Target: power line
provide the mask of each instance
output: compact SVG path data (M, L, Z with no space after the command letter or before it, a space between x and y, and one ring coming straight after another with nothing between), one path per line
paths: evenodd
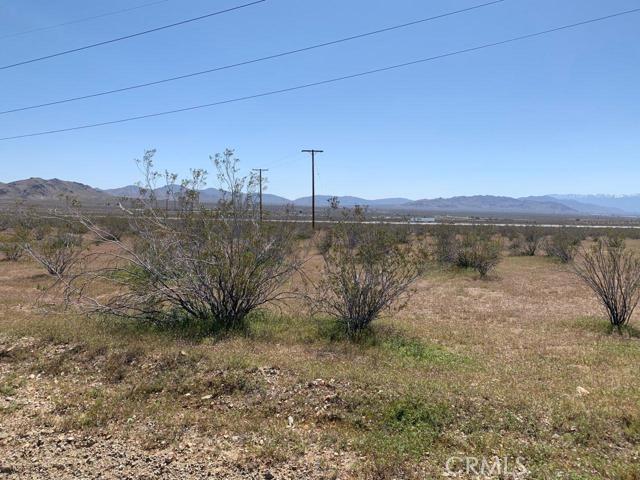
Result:
M87 17L80 18L75 20L67 21L62 23L35 28L14 33L2 36L0 36L0 40L6 39L49 30L71 25L82 23L110 16L116 15L149 7L154 6L171 1L172 0L160 0L143 4L132 7Z
M201 20L218 15L230 12L265 2L267 0L255 0L255 1L204 15L169 24L140 32L104 41L68 50L55 53L40 57L22 61L0 67L0 70L4 70L49 59L101 46L118 42L148 34L175 27Z
M247 65L283 57L325 47L350 41L383 33L408 27L485 7L506 1L507 0L496 0L490 2L442 14L372 31L335 40L297 49L227 65L181 75L168 78L90 94L23 107L0 111L0 115L40 108L108 95L180 80Z
M271 170L278 169L291 164L299 161L298 152L290 154L279 159L267 165Z
M66 128L12 136L0 138L0 141L4 141L67 132L116 124L179 113L233 103L280 94L338 82L411 66L432 61L511 43L589 24L629 14L640 12L639 8L571 24L495 42L412 61L357 73L306 84L230 99L171 110L97 123L89 124Z

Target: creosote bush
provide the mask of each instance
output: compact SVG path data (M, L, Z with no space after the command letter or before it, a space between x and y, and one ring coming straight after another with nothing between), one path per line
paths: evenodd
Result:
M24 243L29 237L29 230L16 222L11 231L0 235L0 252L3 256L1 260L14 262L22 258L25 252Z
M579 235L570 231L566 228L562 228L554 234L547 238L545 245L545 250L548 256L555 258L561 262L566 264L571 262L574 258L580 245L581 239Z
M24 250L19 242L13 237L10 237L3 239L0 238L0 254L2 254L1 260L14 262L19 260L24 254Z
M128 241L83 217L81 222L102 242L109 245L108 253L91 253L86 264L103 265L95 270L85 269L66 282L67 299L77 301L90 311L148 320L159 323L195 321L209 325L211 331L240 328L250 312L285 295L283 285L301 263L293 249L295 234L288 224L260 223L256 204L255 177L240 177L238 161L230 149L213 158L224 195L214 209L199 205L198 192L207 177L204 170L192 170L192 178L176 187L176 176L168 173L161 175L153 170L154 151L148 151L140 162L146 176L136 208L125 209L133 239ZM89 298L85 295L92 283L107 283L114 287L115 293L104 299ZM166 198L156 198L156 181L164 176Z
M543 230L537 227L526 227L521 233L517 233L510 246L510 250L514 255L529 256L535 256L545 236Z
M40 234L33 241L27 240L23 245L24 250L34 259L44 267L51 276L62 277L78 260L80 255L82 244L82 240L80 236L73 233L60 229L54 233L45 236L39 240Z
M424 269L424 256L407 245L399 245L389 230L377 225L357 228L342 224L333 230L332 245L321 254L324 262L324 269L312 300L314 311L328 314L338 319L349 336L353 336L367 329L383 310L395 307Z
M121 217L113 215L108 215L95 222L99 226L102 231L107 232L115 239L122 240L124 236L130 232L129 219L125 217Z
M469 235L463 240L458 261L458 266L465 268L470 268L475 270L479 273L480 277L484 278L496 268L500 261L502 245L500 241L485 237L478 236L476 237Z
M453 229L448 229L439 231L436 238L435 253L436 260L443 265L449 265L467 269L473 269L477 271L483 279L500 263L502 245L500 241L495 239L487 232L469 232L462 237L458 236Z
M593 291L607 312L611 325L619 331L628 323L640 299L640 257L634 252L630 251L620 239L610 238L597 239L595 244L582 251L573 268L575 272Z
M440 228L435 234L435 257L437 262L444 265L451 265L455 264L459 248L456 232L453 228Z

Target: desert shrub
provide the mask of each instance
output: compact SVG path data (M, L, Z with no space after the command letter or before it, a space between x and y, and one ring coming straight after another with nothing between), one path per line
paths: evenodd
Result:
M23 246L24 250L39 263L44 266L50 275L60 277L64 275L71 266L75 264L79 257L82 243L81 238L76 234L61 230L55 233L50 235L39 241L26 241Z
M515 255L530 256L535 256L544 238L544 231L536 227L526 227L523 232L518 233L512 240L510 247L511 252Z
M389 229L390 235L392 235L396 243L405 244L409 244L411 241L412 231L408 226L402 225L389 225L387 228Z
M242 328L246 316L256 309L285 295L282 286L301 263L294 251L295 231L286 224L260 223L254 192L256 181L254 177L239 177L238 162L230 149L213 158L224 195L213 210L199 205L197 192L205 179L206 171L195 170L192 177L178 188L167 188L174 199L175 210L169 211L154 196L155 180L161 176L153 170L153 151L148 151L141 162L145 175L146 188L141 190L140 208L130 211L130 223L135 241L134 246L120 240L87 219L81 220L99 239L110 244L114 253L102 253L100 263L108 265L95 270L84 270L67 283L67 297L77 300L91 311L160 322L193 321L208 324L211 330ZM107 282L119 288L110 298L98 300L82 296L92 282ZM168 175L164 177L168 186L175 184L176 176Z
M18 261L23 255L24 251L20 243L11 238L6 240L0 240L0 252L3 256L3 260L8 261Z
M589 248L583 250L573 267L575 272L596 295L607 312L611 325L619 330L628 323L640 299L640 257L634 252L630 251L620 239L605 239L598 239L598 241Z
M484 278L497 266L500 260L502 246L500 241L493 238L489 231L479 231L469 232L462 237L458 236L453 229L439 231L436 238L435 253L436 260L442 264L467 269L474 269Z
M468 268L476 270L484 279L500 262L502 245L499 241L485 235L471 234L467 234L459 243L455 265L461 268Z
M570 263L574 258L580 244L581 239L579 235L570 231L565 228L561 228L560 230L547 238L545 245L545 250L548 256L558 259L562 263Z
M297 240L309 240L313 238L314 234L314 232L311 227L305 224L300 224L302 225L298 225L295 229L295 236Z
M24 255L25 251L23 244L28 235L28 229L16 224L12 230L0 236L0 252L3 256L2 260L9 261L18 261Z
M334 235L332 228L328 228L320 233L316 245L319 252L324 255L330 250L333 244Z
M130 231L129 219L125 217L113 215L108 215L95 222L104 232L115 239L120 240Z
M52 232L52 228L50 224L42 222L37 224L33 226L30 233L34 240L38 241L42 241L49 236Z
M450 228L441 228L434 233L435 237L435 257L436 261L444 265L451 265L455 264L457 257L459 248L457 236L455 230Z
M66 231L71 234L79 237L89 232L88 227L82 223L74 221L65 220L62 228Z
M312 299L312 304L316 312L322 312L337 318L349 335L353 336L369 328L371 322L377 318L383 310L393 308L423 271L424 259L420 253L406 246L398 245L394 237L387 229L377 226L358 227L351 225L339 225L334 231L333 245L322 255L324 262L324 269L322 277Z

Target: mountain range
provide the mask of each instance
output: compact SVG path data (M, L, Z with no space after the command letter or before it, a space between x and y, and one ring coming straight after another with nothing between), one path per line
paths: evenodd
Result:
M516 198L490 195L462 196L443 198L412 200L405 198L388 198L372 200L351 196L337 197L341 207L366 206L372 209L404 211L408 213L415 212L485 214L525 214L573 216L577 215L640 216L640 195L613 196L609 195L567 195L553 194L542 196L533 196ZM86 203L101 204L113 202L122 197L134 198L139 195L139 187L132 185L114 189L101 190L81 183L56 179L46 180L37 177L8 183L0 183L0 201L4 204L18 201L33 202L53 202L65 197L72 197ZM293 200L272 194L264 194L263 199L265 205L282 206L290 204L300 207L310 207L312 197L303 197ZM200 191L200 200L205 203L216 203L224 193L217 188L207 188ZM327 195L316 195L316 206L325 208L332 197ZM157 198L166 197L166 186L156 189Z

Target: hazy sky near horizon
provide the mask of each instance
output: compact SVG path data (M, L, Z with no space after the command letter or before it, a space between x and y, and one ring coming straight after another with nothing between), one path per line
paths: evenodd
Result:
M398 196L413 198L482 194L521 196L551 193L637 193L640 174L640 12L566 31L343 82L179 114L73 132L0 142L0 183L28 177L59 178L78 181L102 188L124 186L140 179L134 160L148 148L157 148L156 166L184 175L193 167L212 169L208 155L234 147L244 169L269 168L269 192L293 198L310 194L310 161L301 148L324 148L317 161L316 191L323 194L354 195L370 198ZM0 110L127 86L273 54L480 4L487 0L341 0L269 0L256 6L122 42L14 68L0 70ZM0 137L118 119L275 90L432 56L640 7L640 0L507 0L499 4L372 37L278 59L139 90L35 110L0 116ZM89 2L77 0L5 0L0 2L0 66L136 32L241 4L249 0L169 0L147 8L21 36L6 35L142 4L151 0Z

